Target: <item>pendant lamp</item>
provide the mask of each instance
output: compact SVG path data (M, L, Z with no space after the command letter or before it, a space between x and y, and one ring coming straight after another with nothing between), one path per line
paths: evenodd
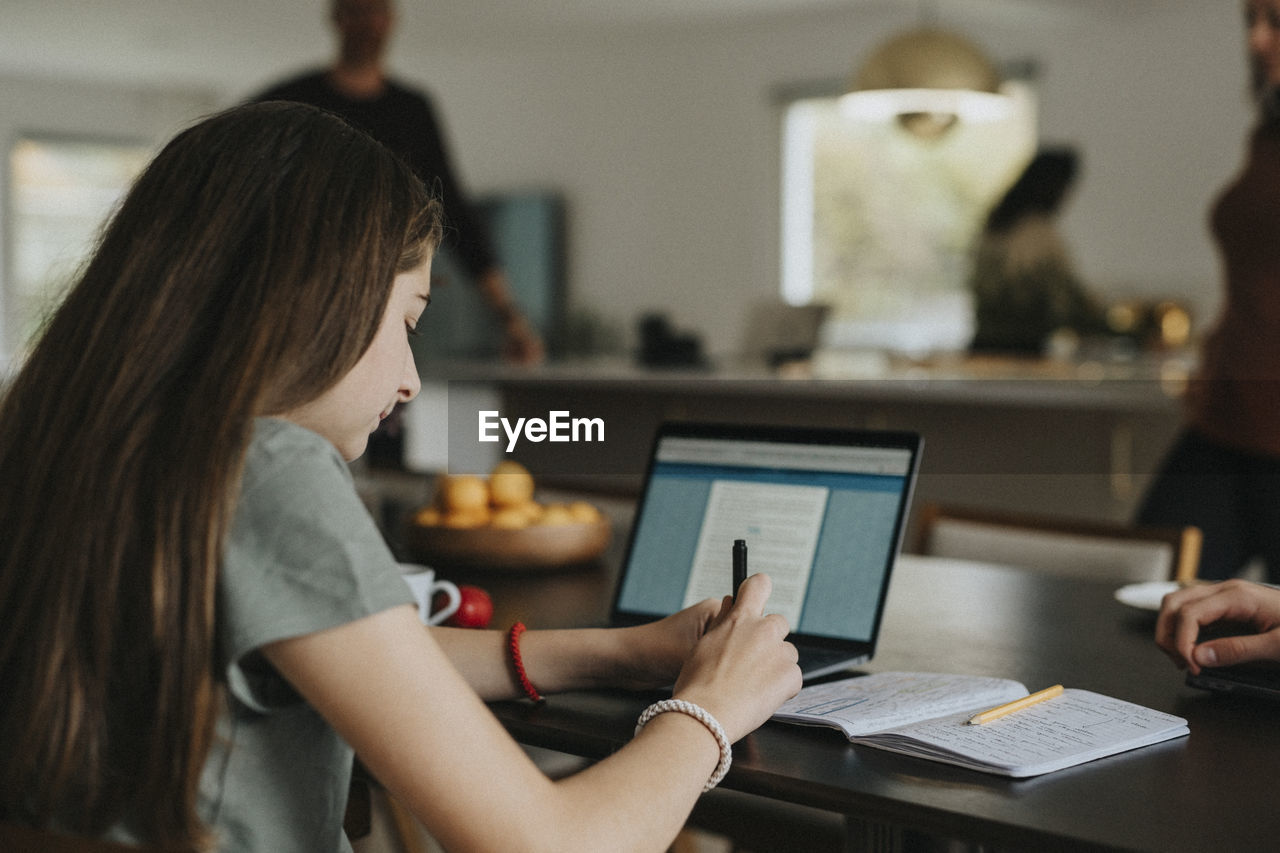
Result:
M845 115L862 120L895 120L915 135L928 138L939 137L958 122L981 122L998 120L1007 116L1012 108L1011 97L1000 93L1000 76L995 66L976 45L960 35L932 26L922 26L898 34L876 48L851 77L847 93L841 98L840 109Z

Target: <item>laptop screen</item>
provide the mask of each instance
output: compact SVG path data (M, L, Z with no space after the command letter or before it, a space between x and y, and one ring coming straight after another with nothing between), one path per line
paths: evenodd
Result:
M750 573L767 572L775 583L767 611L785 615L796 636L874 642L891 569L898 550L917 467L920 439L915 434L844 430L815 430L682 424L667 424L656 439L616 598L615 617L662 617L707 597L718 598L732 591L731 550L735 538L747 541Z

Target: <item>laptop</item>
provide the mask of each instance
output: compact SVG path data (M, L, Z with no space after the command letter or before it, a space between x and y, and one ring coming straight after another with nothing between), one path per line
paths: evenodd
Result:
M767 572L774 583L767 610L787 617L806 680L867 662L874 653L893 566L900 549L922 449L922 438L915 433L841 429L817 429L695 423L665 423L655 437L612 608L611 622L621 626L659 619L705 598L719 598L732 592L732 556L735 539L747 542L748 573Z

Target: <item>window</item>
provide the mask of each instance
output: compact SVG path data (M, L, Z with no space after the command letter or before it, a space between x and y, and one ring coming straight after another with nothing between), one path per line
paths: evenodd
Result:
M782 295L789 304L829 304L831 316L824 331L824 345L836 348L873 348L915 354L963 348L973 331L972 305L966 285L970 248L988 211L1033 155L1036 142L1033 92L1026 83L1009 85L1016 106L1009 118L988 124L957 125L935 139L916 136L894 121L853 120L840 114L837 95L794 99L785 105L782 150Z
M35 338L46 316L55 306L95 243L100 227L151 155L151 149L144 145L107 141L27 136L18 139L9 152L9 249L3 296L4 322L0 330L0 352L20 358Z

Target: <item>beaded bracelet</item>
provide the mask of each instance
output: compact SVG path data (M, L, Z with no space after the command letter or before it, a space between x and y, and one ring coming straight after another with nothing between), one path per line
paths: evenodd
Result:
M720 749L719 762L703 788L704 793L716 787L728 772L732 759L731 745L724 730L715 717L697 704L683 700L668 699L656 702L644 710L639 719L635 731L637 735L649 721L661 713L672 711L684 713L701 722L714 736Z
M521 655L519 643L520 636L526 631L526 626L521 622L516 622L510 628L507 635L507 643L511 661L518 680L525 694L536 703L544 702L544 698L532 683L527 674Z

